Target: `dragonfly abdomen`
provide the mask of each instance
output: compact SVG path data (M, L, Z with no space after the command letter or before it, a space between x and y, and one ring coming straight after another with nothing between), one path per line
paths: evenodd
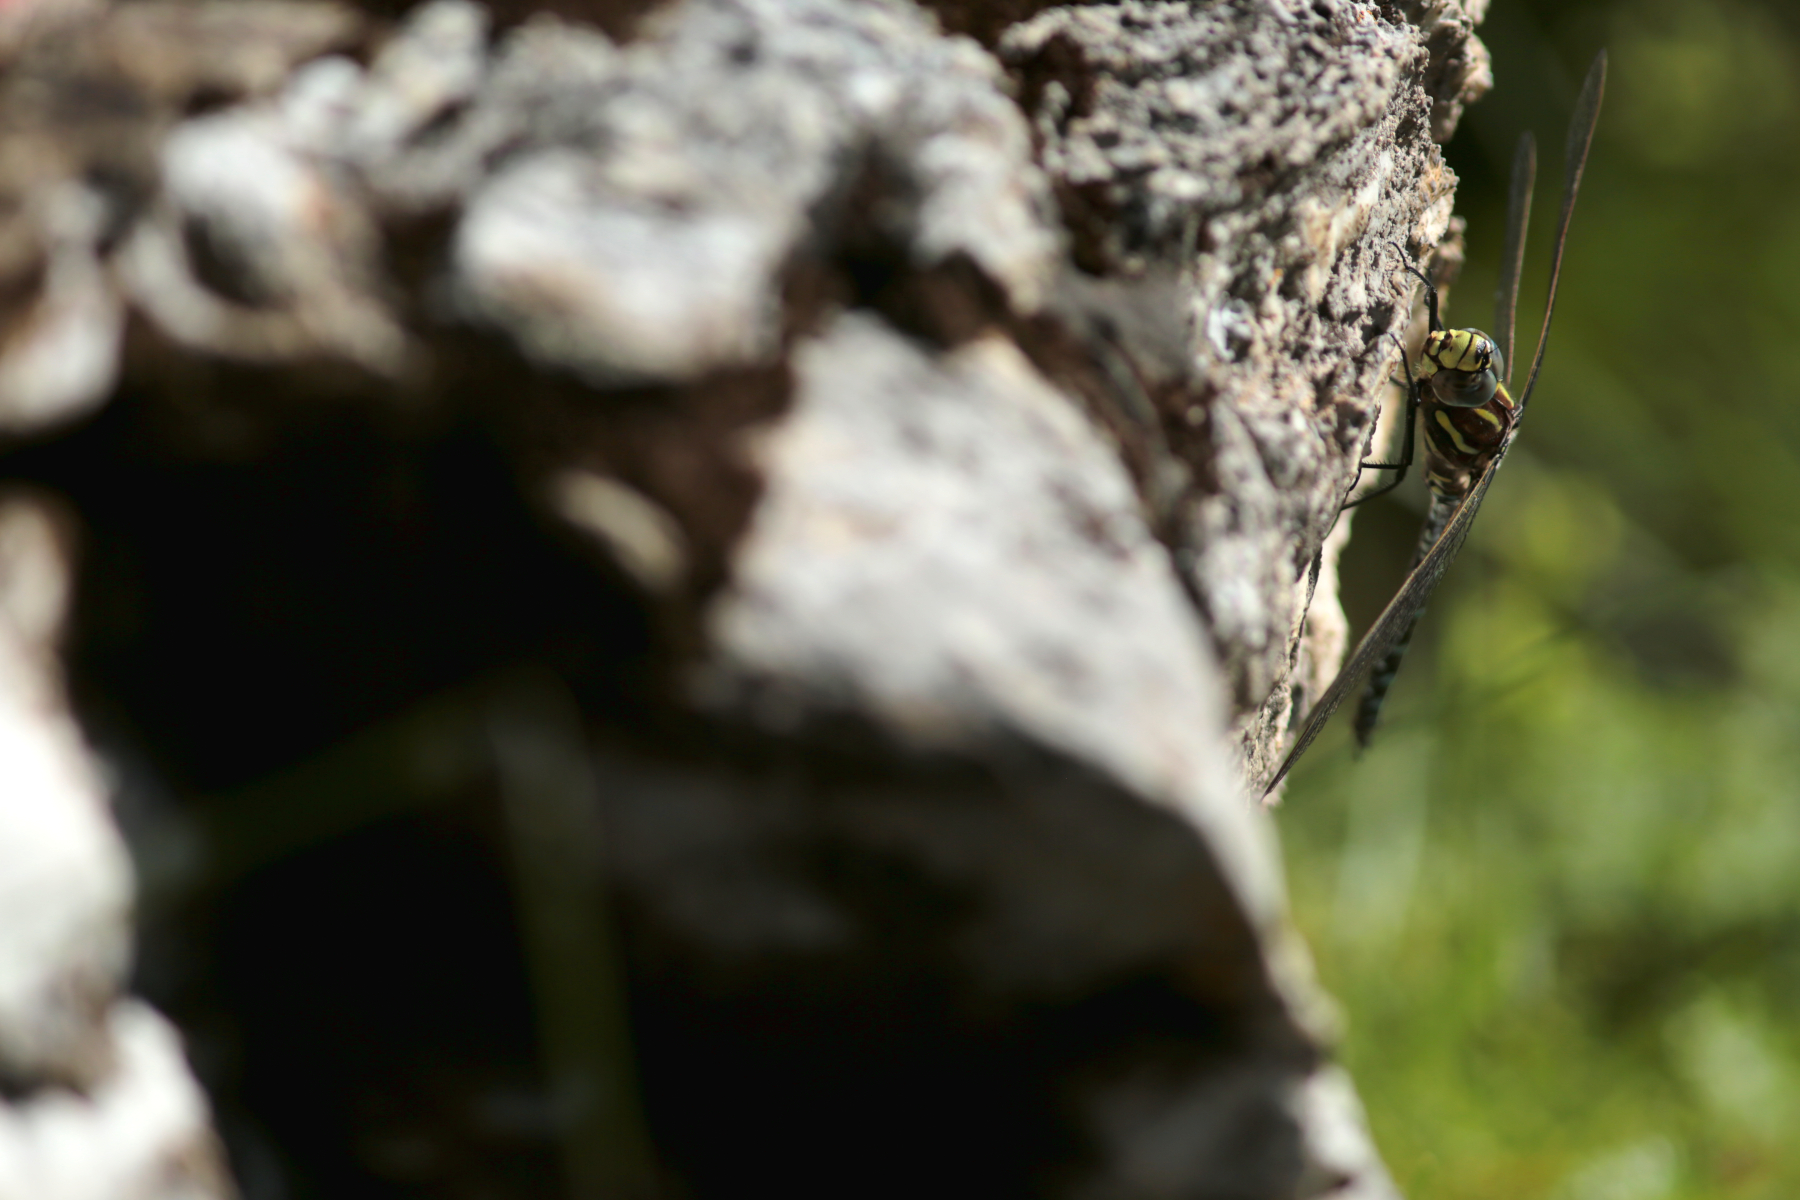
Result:
M1422 606L1408 617L1402 633L1389 651L1373 668L1359 704L1353 730L1359 746L1366 748L1370 741L1386 696L1392 686L1423 610ZM1434 477L1427 514L1410 569L1416 569L1435 545L1462 502L1464 492L1440 490Z

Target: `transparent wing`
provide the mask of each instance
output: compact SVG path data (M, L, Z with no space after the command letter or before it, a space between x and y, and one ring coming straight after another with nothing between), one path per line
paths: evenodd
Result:
M1475 516L1510 445L1510 438L1497 454L1456 511L1430 551L1409 576L1346 661L1339 674L1311 710L1304 725L1278 771L1263 790L1265 795L1273 791L1318 735L1338 707L1355 690L1362 676L1389 652L1426 605L1441 578L1462 547Z
M1529 401L1545 354L1554 308L1565 244L1582 176L1593 138L1603 94L1607 62L1606 50L1601 50L1597 55L1586 78L1572 116L1565 145L1565 186L1553 250L1544 320L1529 375L1518 403L1521 411Z
M1512 164L1508 201L1506 234L1496 295L1494 338L1501 351L1506 374L1503 384L1509 382L1514 363L1514 348L1517 301L1536 169L1535 139L1529 131L1521 135Z

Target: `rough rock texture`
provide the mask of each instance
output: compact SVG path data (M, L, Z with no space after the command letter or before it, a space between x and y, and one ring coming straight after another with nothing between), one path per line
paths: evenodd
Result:
M119 990L129 961L131 880L126 850L106 811L104 791L66 708L53 649L65 613L70 573L66 541L43 501L16 495L0 506L0 906L9 916L0 927L0 1078L15 1081L46 1080L73 1087L90 1087L111 1069L112 1050L105 1028L108 1008Z
M130 958L132 873L124 844L107 810L105 789L67 707L54 647L66 615L71 579L67 519L41 496L15 493L0 500L0 915L0 1085L9 1099L0 1105L0 1196L10 1200L199 1200L230 1195L204 1099L182 1059L177 1036L159 1016L121 995Z
M30 921L0 916L0 1198L18 1134L72 1084L92 1110L95 1177L125 1179L149 1147L197 1146L144 1195L213 1195L197 1103L146 1011L119 1000L128 892L102 776L130 833L141 884L139 989L182 1027L249 1196L1043 1193L1071 1197L1391 1197L1291 926L1267 816L1253 802L1293 719L1342 654L1336 521L1410 317L1400 257L1453 249L1452 178L1435 149L1486 80L1477 11L1270 0L1053 6L894 0L688 0L667 5L43 4L0 29L0 478L66 514L80 545L60 664L54 621L27 626L21 679L60 678L105 773L86 757L59 683L36 685L14 723L61 800L30 810L68 867L17 886L58 892ZM19 1150L20 1195L96 1196ZM110 1143L104 1114L143 1094L148 1116Z
M1001 49L1038 99L1036 118L1045 163L1078 220L1076 253L1091 270L1140 275L1161 266L1181 274L1179 318L1191 332L1184 372L1152 398L1158 420L1145 433L1151 462L1174 456L1173 482L1150 496L1180 568L1196 594L1227 677L1251 779L1271 775L1292 710L1328 683L1341 650L1336 644L1295 650L1310 597L1309 573L1348 487L1397 353L1389 336L1405 324L1407 295L1393 243L1430 250L1447 232L1453 181L1428 136L1432 98L1418 86L1432 71L1416 30L1383 22L1372 6L1325 4L1287 11L1278 6L1149 4L1051 10L1006 34Z
M44 1087L9 1105L0 1123L0 1197L83 1200L206 1200L233 1195L210 1123L207 1102L184 1060L179 1036L162 1017L138 1002L123 1000L112 1004L102 1030L111 1047L111 1067L84 1093Z

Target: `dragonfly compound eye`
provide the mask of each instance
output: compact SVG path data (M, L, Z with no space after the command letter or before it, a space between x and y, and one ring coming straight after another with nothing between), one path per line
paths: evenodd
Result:
M1437 369L1434 373L1440 382L1435 392L1440 402L1455 407L1480 407L1493 398L1503 371L1502 356L1491 338L1477 330L1450 330L1438 335L1436 342L1427 349Z
M1440 376L1449 387L1440 392L1441 402L1454 407L1480 407L1493 398L1498 385L1497 377L1491 368L1476 372L1464 372L1456 371L1442 372Z

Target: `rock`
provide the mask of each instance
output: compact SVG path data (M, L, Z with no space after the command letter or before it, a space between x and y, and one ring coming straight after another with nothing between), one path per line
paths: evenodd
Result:
M71 581L68 535L40 500L15 495L0 505L0 910L8 914L0 924L0 1076L16 1089L45 1085L90 1087L113 1069L113 1051L106 1019L130 963L132 875L124 844L111 819L105 788L65 703L55 651Z
M606 1192L605 1143L690 1194L1035 1190L1075 1196L1393 1196L1346 1079L1329 1064L1335 1022L1287 915L1273 831L1254 794L1343 649L1334 591L1341 504L1374 426L1412 306L1401 258L1454 260L1453 179L1435 145L1487 81L1476 4L1380 5L1351 0L927 8L894 0L714 0L559 17L436 0L388 25L335 5L99 4L0 32L0 477L34 487L15 527L51 571L16 573L18 649L0 636L0 770L36 773L1 799L0 884L25 897L0 916L0 1060L25 1090L1 1123L70 1084L88 1091L57 1128L94 1147L93 1178L126 1181L155 1146L204 1143L171 1043L122 987L130 874L60 682L69 670L146 864L144 989L198 1039L212 1092L248 1165L306 1188L547 1190L560 1174ZM159 1135L108 1143L76 1117L138 1104ZM65 550L40 512L65 511L88 557L71 585ZM164 1055L163 1091L126 1088L139 1053ZM78 599L59 653L52 601L67 586ZM104 83L118 106L75 105Z
M163 1018L138 1001L119 1001L105 1015L106 1036L116 1051L111 1069L84 1093L52 1088L0 1106L0 1196L8 1200L227 1200L235 1196L212 1132L206 1100L188 1069L178 1034Z

